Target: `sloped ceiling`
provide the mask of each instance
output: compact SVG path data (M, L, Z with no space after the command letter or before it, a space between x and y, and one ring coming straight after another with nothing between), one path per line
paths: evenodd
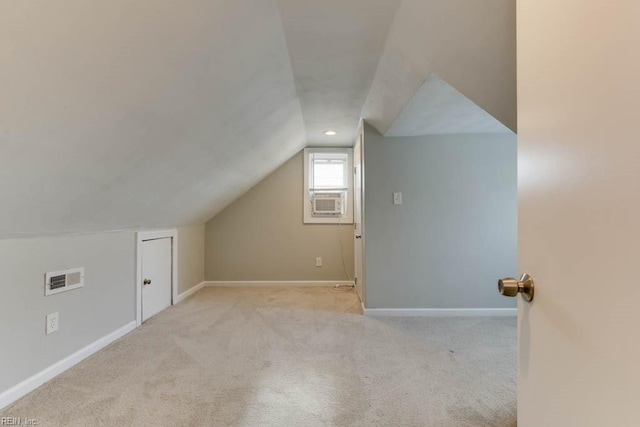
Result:
M393 137L433 135L440 134L462 134L471 133L478 134L513 133L512 131L435 74L431 74L395 120L384 136Z
M457 0L402 0L386 39L386 45L367 99L361 115L383 136L429 75L435 73L491 115L515 132L517 124L516 89L516 39L515 0L491 0L479 1Z
M515 6L509 1L468 2L461 0L155 0L151 2L62 0L58 1L0 1L0 237L171 226L202 222L214 215L306 145L351 145L361 115L385 133L431 72L435 72L513 130L515 123ZM339 136L330 139L321 132L335 128Z
M155 0L151 2L66 0L62 1L0 2L1 59L0 155L0 236L163 226L203 222L301 149L306 144L304 127L277 3L270 1Z
M327 145L353 145L362 108L375 74L384 46L385 39L400 1L395 0L279 0L285 34L292 61L292 67L307 132L308 144L312 146ZM334 130L339 133L332 138L322 133L327 130Z

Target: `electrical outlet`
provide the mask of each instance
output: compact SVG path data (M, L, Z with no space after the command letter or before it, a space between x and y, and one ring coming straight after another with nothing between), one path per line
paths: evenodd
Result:
M46 316L46 333L47 335L52 333L58 331L59 325L58 312L55 312L50 314Z
M320 257L316 257L316 267L322 267L322 258Z

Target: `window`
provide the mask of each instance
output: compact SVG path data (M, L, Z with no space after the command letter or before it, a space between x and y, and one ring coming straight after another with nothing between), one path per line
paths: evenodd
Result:
M353 223L352 193L353 180L352 165L352 148L306 148L304 152L304 223Z

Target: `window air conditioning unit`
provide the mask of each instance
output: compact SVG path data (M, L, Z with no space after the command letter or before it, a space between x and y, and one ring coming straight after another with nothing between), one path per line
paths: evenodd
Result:
M337 216L342 215L343 197L342 193L315 193L312 204L312 214L315 216Z

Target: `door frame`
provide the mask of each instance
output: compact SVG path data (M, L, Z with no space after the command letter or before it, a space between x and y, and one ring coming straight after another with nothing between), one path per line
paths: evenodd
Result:
M361 184L360 229L360 233L361 237L360 241L361 247L361 270L362 276L360 285L362 290L361 303L363 310L365 309L366 295L366 268L365 221L365 160L364 156L365 134L365 122L361 117L357 132L357 137L358 139L354 145L354 159L357 143L360 142L360 164L361 170L360 172ZM354 175L353 193L354 213L354 228L356 223L355 210L356 184ZM358 268L354 264L354 281L357 269ZM354 245L357 244L354 232ZM355 245L354 247L354 262L355 260ZM355 294L358 294L357 289Z
M136 276L135 280L136 286L136 325L139 326L142 324L142 288L143 284L142 269L142 249L144 241L158 239L171 238L172 248L172 268L171 291L171 306L177 301L177 288L178 268L177 264L178 256L178 234L177 229L170 229L168 230L162 230L137 232L136 245Z

